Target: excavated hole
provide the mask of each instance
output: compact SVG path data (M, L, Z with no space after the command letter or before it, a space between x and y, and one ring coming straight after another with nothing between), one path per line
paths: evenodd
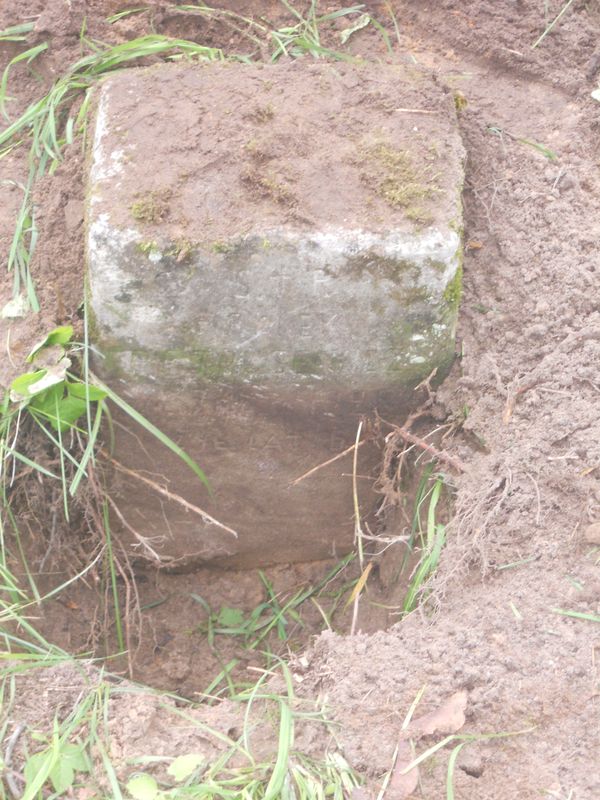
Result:
M364 556L362 568L358 551L333 559L272 566L263 569L227 570L206 566L188 574L171 574L140 563L132 565L133 575L117 571L116 581L124 642L131 655L114 657L119 650L118 637L108 563L93 569L45 603L37 628L48 641L72 653L91 653L98 658L108 657L108 669L149 685L195 699L203 694L225 694L230 686L254 683L257 671L275 663L275 658L301 654L313 637L328 629L345 636L353 632L372 633L398 622L422 551L416 537L412 554L406 544L414 519L415 499L424 488L430 493L437 479L432 464L427 464L428 453L396 444L385 451L379 481L379 510L362 520ZM70 528L52 525L54 539L49 543L32 538L26 540L27 558L41 593L50 591L68 579L78 554L93 552L90 542L83 546L81 538L87 526L85 512L72 518ZM443 489L436 511L436 521L442 525L448 518L449 492ZM352 593L366 569L368 579L360 597L356 616ZM422 502L420 518L426 536L428 497ZM60 506L59 496L46 501L46 509ZM423 436L432 426L428 421L418 432ZM66 567L65 554L70 553Z

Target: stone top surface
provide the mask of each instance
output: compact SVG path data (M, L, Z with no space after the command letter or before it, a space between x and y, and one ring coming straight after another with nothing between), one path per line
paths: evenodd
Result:
M444 230L460 225L460 197L463 151L458 133L452 96L422 71L402 65L323 63L306 59L279 65L212 64L208 65L170 64L123 72L107 79L101 90L94 147L91 191L95 214L108 213L115 228L137 228L149 242L158 237L215 248L229 238L283 227L300 231L336 229L416 233L433 228Z

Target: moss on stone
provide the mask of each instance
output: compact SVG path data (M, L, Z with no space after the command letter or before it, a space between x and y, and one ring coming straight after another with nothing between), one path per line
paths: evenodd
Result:
M293 371L299 374L306 375L318 375L322 373L323 365L323 360L321 354L317 352L305 352L295 354L290 361L290 366Z
M156 241L141 241L136 244L136 249L140 252L146 255L149 255L153 253L159 252L159 248Z
M166 364L174 362L181 362L189 364L190 372L194 373L195 377L206 383L214 383L226 380L241 379L244 370L233 353L215 351L208 348L188 347L162 349L147 352L140 350L137 355L158 363Z
M355 256L349 256L347 259L347 270L348 274L360 278L366 273L377 279L384 279L398 284L410 271L418 270L414 261L407 259L391 258L382 256L372 251L366 251Z
M431 301L431 292L429 288L421 286L414 286L412 287L403 287L400 289L394 289L390 291L390 296L401 305L407 308L414 306L421 303L426 303Z
M440 190L428 166L417 166L411 153L407 150L397 148L384 141L359 149L359 159L363 166L362 179L390 206L403 209L406 217L417 224L426 224L432 220L432 214L423 204L430 199Z
M169 211L169 202L172 192L167 188L160 191L153 191L143 195L137 195L130 208L133 218L138 221L151 224L160 222L165 219Z
M231 245L225 242L221 241L214 241L210 247L211 251L217 254L224 254L228 253L231 249Z
M234 355L230 353L212 351L207 348L200 348L186 355L192 362L195 370L198 377L208 382L214 382L233 377L236 372L236 359Z
M446 270L448 265L447 262L432 258L428 258L426 261L426 266L434 270L438 273L443 274Z
M444 290L443 298L449 309L452 313L456 313L459 307L462 293L463 265L463 257L462 244L457 251L458 265L455 274Z
M177 240L167 249L165 254L170 257L175 258L176 263L182 263L189 260L194 250L194 243L190 240L183 238Z

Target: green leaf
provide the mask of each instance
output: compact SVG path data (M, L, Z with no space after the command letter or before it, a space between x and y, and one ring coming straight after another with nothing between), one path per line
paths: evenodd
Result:
M239 609L228 607L222 607L219 612L217 619L217 625L229 628L238 628L244 625L244 613Z
M48 418L50 423L54 429L63 431L72 427L86 412L86 402L76 397L67 396L58 403L58 410L55 408L51 415L49 413Z
M49 751L46 749L32 755L26 761L23 773L27 786L30 786L42 771L47 769L50 763L51 755ZM47 775L45 776L43 782L45 782Z
M11 394L20 396L24 398L32 397L29 393L29 387L37 382L46 374L46 370L36 370L38 371L23 374L14 379L10 386Z
M86 757L84 748L82 745L68 744L61 749L61 757L63 761L69 763L72 768L75 772L90 772L90 765Z
M156 781L152 776L144 774L140 774L128 781L127 786L127 790L134 800L154 800L158 793L158 785Z
M61 401L64 394L64 386L58 384L46 389L32 397L28 407L42 414L55 416L56 403Z
M55 345L65 345L70 341L73 335L73 327L71 325L58 327L49 332L44 339L37 343L26 358L26 362L32 362L37 354L43 349Z
M67 382L66 385L67 390L70 395L86 400L93 401L97 401L105 398L107 394L105 391L91 384L86 384L82 382Z
M563 616L600 623L600 616L588 613L567 610L559 608L553 608L550 610Z
M172 763L167 770L168 774L174 778L176 782L181 782L190 776L199 766L203 764L205 760L201 754L191 754L183 755L176 758Z
M64 383L53 387L34 397L29 404L29 408L43 416L51 425L54 429L64 431L71 427L86 412L86 405L85 400L69 395L63 397Z
M64 793L73 786L75 775L75 771L69 762L63 759L61 754L61 756L50 772L49 778L56 793L60 795Z

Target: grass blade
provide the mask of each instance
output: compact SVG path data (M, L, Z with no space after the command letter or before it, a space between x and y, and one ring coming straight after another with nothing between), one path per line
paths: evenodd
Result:
M94 385L106 392L107 396L122 410L175 454L193 471L209 491L211 491L210 485L204 472L192 458L178 445L169 437L154 425L95 376L92 376Z
M589 621L600 623L600 616L582 612L571 611L563 609L557 608L551 608L553 612L563 616Z
M561 10L555 18L547 27L540 36L534 43L531 47L533 49L537 48L538 46L553 29L555 26L561 19L568 10L574 1L575 0L568 0Z
M288 764L290 752L293 743L294 725L293 717L287 701L279 700L280 712L280 720L278 746L276 762L265 791L264 800L274 800L279 797L285 783L288 771Z

